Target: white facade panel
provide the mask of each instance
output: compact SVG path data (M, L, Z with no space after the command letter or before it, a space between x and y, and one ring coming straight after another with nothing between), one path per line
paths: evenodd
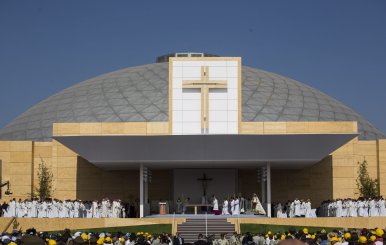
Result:
M201 122L184 122L183 125L182 134L201 134Z
M201 111L188 111L184 110L186 111L182 111L183 115L183 122L201 122Z
M172 103L172 108L173 112L176 111L182 111L183 107L183 102L182 98L181 100L176 100L178 99L174 100L174 103Z
M209 111L209 118L210 122L225 122L226 124L227 120L228 116L227 117L228 111Z
M172 125L172 128L173 134L183 134L183 124L182 122L174 121Z
M181 60L173 61L171 70L172 79L171 83L172 89L172 128L173 134L200 134L204 133L215 134L238 134L238 119L239 82L238 77L240 64L238 60L216 59L212 59L203 57L202 60L195 58L191 60L187 58L181 58ZM206 123L208 130L206 131L202 129L202 112L201 104L203 103L201 95L202 91L200 85L205 82L209 83L212 81L226 81L226 88L210 88L208 96L204 98L208 104L209 119ZM183 88L183 81L199 81L201 82L193 84L199 88ZM207 69L209 76L203 81L201 81L201 73L202 68Z
M238 89L229 89L231 88L227 89L228 91L227 95L229 96L227 98L230 100L238 100Z
M173 115L172 117L174 122L182 122L183 120L183 111L179 111L175 110L177 111L173 111Z
M201 68L200 66L196 66L186 67L184 65L183 70L183 77L185 78L190 77L188 78L194 79L196 80L201 78Z
M210 122L209 125L209 133L212 134L226 134L228 133L227 126L228 123L226 122Z
M200 111L201 109L201 100L183 100L182 105L182 110L187 111Z
M228 67L238 67L238 62L236 61L228 61L226 62Z
M228 101L224 99L222 100L209 100L209 111L218 110L223 111L227 111L227 105Z
M228 116L227 121L230 122L238 122L238 111L230 111L229 109L227 116Z
M228 100L228 110L233 111L238 111L238 100Z
M238 78L238 68L236 67L227 67L227 73L228 77L233 78Z
M228 122L227 129L227 133L230 134L237 134L238 132L238 122Z
M209 72L209 76L210 80L224 80L224 78L227 78L227 67L223 66L219 66L221 67L213 67Z
M180 78L183 77L183 67L181 66L174 66L173 69L173 73L176 78Z
M201 100L201 93L200 89L183 89L182 92L183 90L182 95L182 97L184 101L187 100Z
M228 98L228 89L219 89L215 91L211 91L209 94L209 100L227 100Z

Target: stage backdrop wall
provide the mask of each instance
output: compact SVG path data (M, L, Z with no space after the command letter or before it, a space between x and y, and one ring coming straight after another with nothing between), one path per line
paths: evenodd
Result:
M190 197L191 201L190 203L201 203L201 199L203 192L202 182L196 179L202 178L204 173L206 174L206 177L212 179L211 181L208 181L207 188L207 199L214 193L220 202L221 202L225 196L232 195L237 193L237 170L233 169L175 169L173 174L174 198L175 202L178 197Z

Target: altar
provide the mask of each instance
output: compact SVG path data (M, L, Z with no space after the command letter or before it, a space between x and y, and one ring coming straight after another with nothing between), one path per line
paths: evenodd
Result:
M189 204L204 204L202 200L204 193L203 186L204 182L202 180L204 176L208 179L206 184L205 193L207 202L213 194L221 201L225 198L229 199L230 196L238 195L237 182L237 169L173 169L173 194L174 204L179 197L183 202L186 198L190 198ZM205 203L210 204L212 203Z

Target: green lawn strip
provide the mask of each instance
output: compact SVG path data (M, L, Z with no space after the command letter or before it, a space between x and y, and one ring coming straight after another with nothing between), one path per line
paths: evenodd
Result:
M341 229L343 228L333 227L327 227L307 226L298 226L280 225L260 224L240 224L241 233L247 233L245 232L255 233L259 233L271 231L272 233L281 232L285 232L292 228L292 229L299 230L303 230L301 229L306 228L308 229L310 234L319 231L323 229L329 232L336 229Z
M94 232L98 233L103 232L117 232L119 231L125 233L126 233L147 232L151 234L159 234L164 232L171 233L172 228L171 224L153 224L149 225L141 225L133 226L113 227L96 228L82 229L73 229L72 232L80 231L81 232ZM63 231L51 231L48 233L54 233L61 232Z

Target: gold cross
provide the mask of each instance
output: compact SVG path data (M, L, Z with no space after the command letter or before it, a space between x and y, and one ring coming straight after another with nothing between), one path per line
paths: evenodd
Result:
M209 121L209 89L227 89L227 81L215 80L209 81L209 66L201 66L201 80L188 80L182 82L182 88L185 89L197 89L197 88L201 90L201 128L204 133L208 133Z

